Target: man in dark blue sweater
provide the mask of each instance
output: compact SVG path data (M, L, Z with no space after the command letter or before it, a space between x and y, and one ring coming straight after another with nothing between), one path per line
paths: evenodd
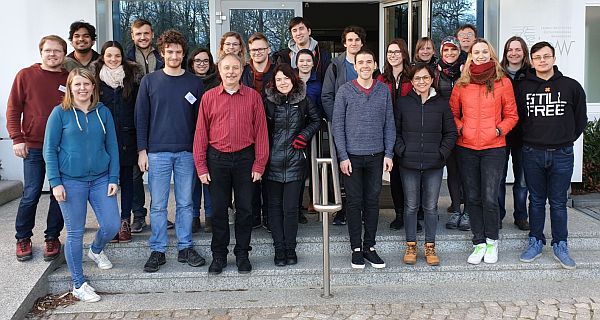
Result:
M180 32L175 30L166 30L158 40L158 48L165 62L165 68L147 75L142 80L136 102L136 122L138 153L138 164L142 172L148 171L148 180L151 198L150 218L152 233L149 242L152 253L144 267L145 272L155 272L159 270L159 266L165 263L165 254L168 237L167 232L167 209L171 177L173 175L176 204L176 227L178 255L178 261L196 267L206 264L205 260L193 249L192 234L192 193L195 173L192 151L196 120L201 97L204 91L202 79L182 69L181 65L187 48L186 40Z

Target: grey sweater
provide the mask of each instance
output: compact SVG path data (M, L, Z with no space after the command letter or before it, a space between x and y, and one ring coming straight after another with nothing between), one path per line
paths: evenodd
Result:
M392 102L390 92L386 85L374 79L375 83L369 95L364 92L351 81L344 84L340 87L336 95L333 111L332 124L333 135L340 162L349 159L348 154L357 155L366 155L384 152L386 158L392 158L396 134Z

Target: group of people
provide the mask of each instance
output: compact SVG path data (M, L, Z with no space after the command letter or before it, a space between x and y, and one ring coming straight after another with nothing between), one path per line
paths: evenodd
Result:
M446 228L473 232L473 250L466 262L473 264L497 262L499 232L506 212L504 201L509 154L513 158L515 217L517 228L529 231L529 244L519 259L529 263L541 255L546 241L543 233L546 201L550 203L553 253L565 269L577 266L568 253L566 200L574 162L573 143L581 134L587 122L585 93L577 81L562 75L555 65L554 47L547 42L538 42L529 49L521 37L511 37L506 43L501 61L488 41L478 37L475 26L463 25L454 35L442 39L437 57L432 39L425 37L418 40L412 62L404 39L393 39L387 46L382 73L378 68L374 53L366 48L366 30L357 26L346 27L340 39L346 50L335 58L311 36L311 24L303 17L294 17L287 27L292 36L287 48L272 54L268 39L259 32L249 37L247 49L240 34L227 31L220 40L217 62L207 48L189 51L185 37L177 30L166 30L153 45L152 23L141 18L133 22L131 35L134 45L126 51L118 41L106 41L98 54L92 49L96 38L95 27L81 20L70 25L69 38L75 51L66 56L67 42L55 35L43 37L38 45L42 61L18 72L8 101L7 124L15 155L23 158L25 187L16 218L17 260L32 259L32 230L45 174L52 189L48 212L44 258L51 261L61 253L60 233L66 224L67 236L64 251L73 282L73 296L90 303L101 299L82 274L83 239L88 201L100 226L86 255L102 270L113 266L103 250L110 241L127 242L146 226L142 177L147 171L150 196L150 255L143 269L154 273L166 262L167 228L175 228L179 262L198 268L207 262L193 247L192 234L201 229L200 208L204 196L205 217L204 230L212 233L210 274L220 274L227 265L230 223L234 223L237 272L250 273L253 267L249 258L252 228L263 226L272 233L275 266L297 264L296 241L299 223L307 223L300 209L309 165L307 145L321 128L323 117L330 121L344 188L343 210L334 215L333 225L348 225L352 267L363 269L366 262L379 269L386 265L375 249L383 171L389 172L396 217L389 228L406 229L405 264L417 263L417 233L423 228L417 220L424 220L425 239L424 248L426 264L437 265L441 262L435 248L439 195L444 166L447 170L451 202ZM176 208L174 223L166 219L171 180L174 185ZM120 211L116 198L119 185L121 189Z

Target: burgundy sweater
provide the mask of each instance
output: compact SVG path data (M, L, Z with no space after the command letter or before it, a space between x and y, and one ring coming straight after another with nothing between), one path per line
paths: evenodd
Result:
M29 67L23 69L17 73L8 99L6 118L7 118L7 129L14 144L25 143L30 148L42 148L47 120L53 108L61 103L63 98L66 82L69 73L64 69L60 72L54 72L43 70L40 63L36 63Z

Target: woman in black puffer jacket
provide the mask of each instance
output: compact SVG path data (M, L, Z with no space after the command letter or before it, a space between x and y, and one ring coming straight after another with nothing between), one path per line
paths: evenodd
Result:
M269 195L268 199L269 221L272 233L275 251L274 263L278 266L297 264L297 256L295 250L298 225L298 201L300 190L304 187L305 173L308 159L304 150L311 138L320 127L321 115L318 108L307 99L305 85L288 64L280 64L274 69L272 78L266 89L265 109L269 133L269 162L263 178Z

